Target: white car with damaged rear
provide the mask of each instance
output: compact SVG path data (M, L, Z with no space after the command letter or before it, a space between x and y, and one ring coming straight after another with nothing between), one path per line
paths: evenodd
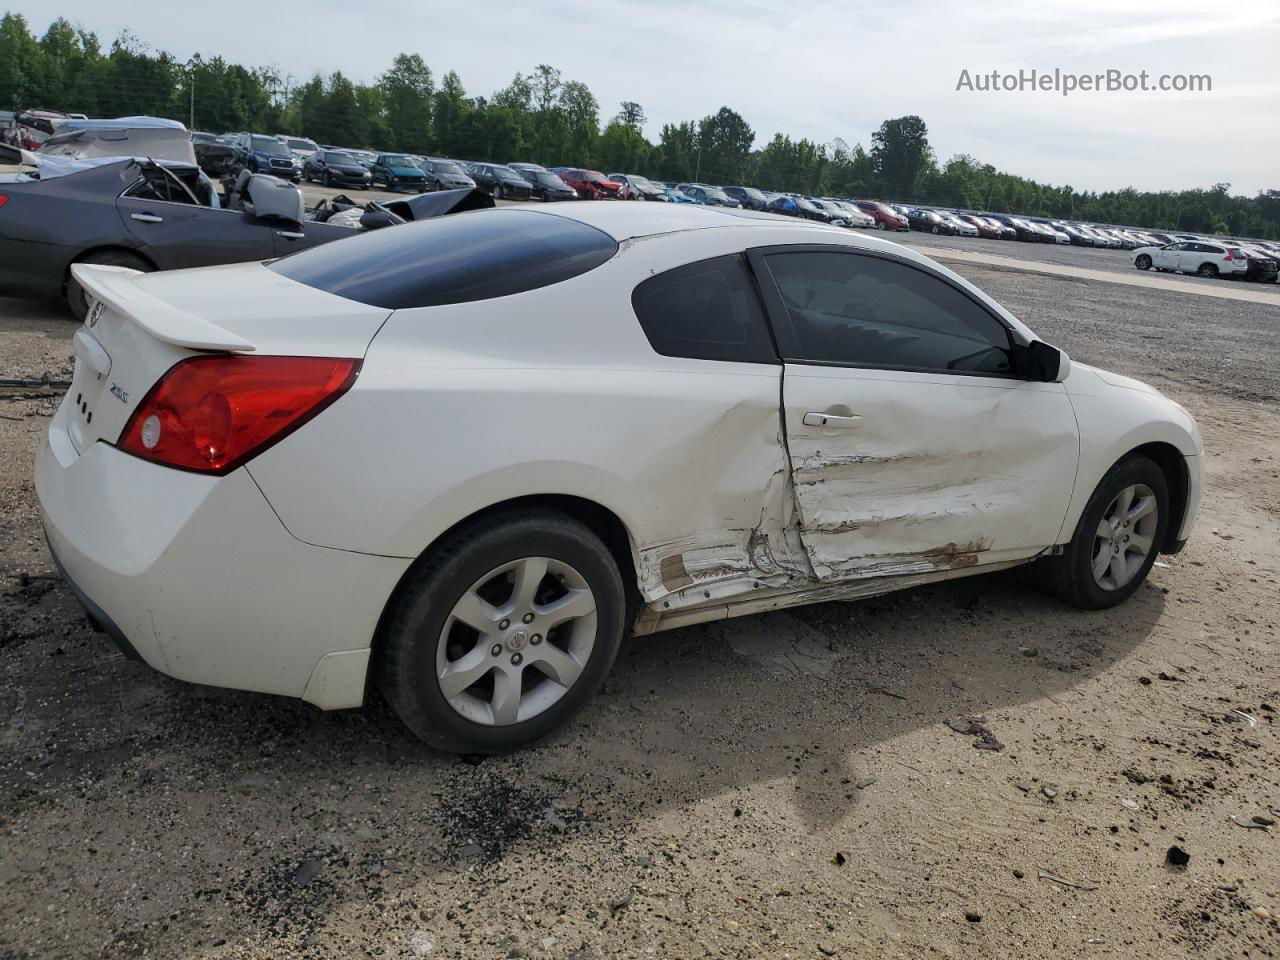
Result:
M1141 382L1071 361L977 288L929 259L892 243L813 223L685 205L582 203L542 210L499 208L375 231L269 262L145 274L107 265L72 268L94 303L75 339L76 372L39 451L35 480L51 552L89 616L129 654L181 680L302 698L325 709L359 707L374 684L418 737L448 751L497 752L524 746L560 728L600 687L625 636L820 601L854 598L1031 563L1054 594L1083 609L1111 608L1138 590L1159 553L1180 550L1198 509L1203 457L1197 427L1185 410Z

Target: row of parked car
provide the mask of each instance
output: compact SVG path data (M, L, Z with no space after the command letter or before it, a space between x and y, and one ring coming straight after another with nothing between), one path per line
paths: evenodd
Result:
M606 173L578 167L547 167L531 162L492 163L401 153L383 153L319 144L304 137L242 133L221 135L195 133L193 141L219 141L231 146L237 167L295 180L359 189L373 187L418 192L474 187L498 199L552 201L583 199L647 200L740 208L777 213L849 228L928 232L932 234L1137 251L1133 261L1139 269L1174 270L1208 276L1228 276L1273 282L1280 257L1280 245L1257 241L1232 241L1075 221L933 207L919 207L876 200L776 192L743 185L717 185L695 182L662 182L634 174Z

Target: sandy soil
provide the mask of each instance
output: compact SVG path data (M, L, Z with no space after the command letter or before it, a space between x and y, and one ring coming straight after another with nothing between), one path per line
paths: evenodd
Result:
M73 599L50 571L31 487L32 452L55 398L0 399L0 958L692 957L1270 957L1280 951L1280 840L1231 820L1279 819L1280 647L1280 309L967 266L963 271L1076 357L1154 381L1199 417L1208 453L1208 487L1196 536L1121 610L1085 615L1041 595L1024 569L848 604L833 604L659 635L627 644L604 693L569 730L533 751L474 763L428 752L409 737L382 703L331 715L289 700L188 686L127 661L86 627ZM0 377L65 373L72 325L56 312L0 300ZM1004 750L984 750L945 723L980 716ZM1191 857L1183 868L1166 861L1175 845Z

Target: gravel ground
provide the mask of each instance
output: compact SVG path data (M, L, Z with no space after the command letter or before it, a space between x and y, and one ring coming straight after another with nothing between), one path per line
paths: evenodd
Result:
M1196 536L1122 609L1086 615L1043 597L1021 569L850 604L831 604L657 635L628 643L604 692L563 735L519 755L473 763L428 752L411 739L382 704L330 715L291 700L183 685L125 660L85 627L74 601L52 573L38 523L31 480L32 451L57 398L0 399L0 958L47 958L639 957L1271 957L1280 949L1280 849L1272 832L1238 825L1280 809L1276 740L1280 705L1280 345L1278 308L963 265L960 269L1075 357L1154 381L1195 413L1206 436L1208 485ZM0 368L8 375L64 374L72 327L58 311L0 300ZM979 750L964 731L977 716L1005 750ZM1168 863L1172 847L1190 854L1185 867Z

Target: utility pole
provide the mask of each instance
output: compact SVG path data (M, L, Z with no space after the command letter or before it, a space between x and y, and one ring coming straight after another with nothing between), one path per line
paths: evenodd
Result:
M695 182L700 181L700 168L702 152L702 148L701 137L699 137L699 141L698 150L695 173Z
M189 123L188 130L194 129L194 89L195 77L193 69L189 76L190 98Z

